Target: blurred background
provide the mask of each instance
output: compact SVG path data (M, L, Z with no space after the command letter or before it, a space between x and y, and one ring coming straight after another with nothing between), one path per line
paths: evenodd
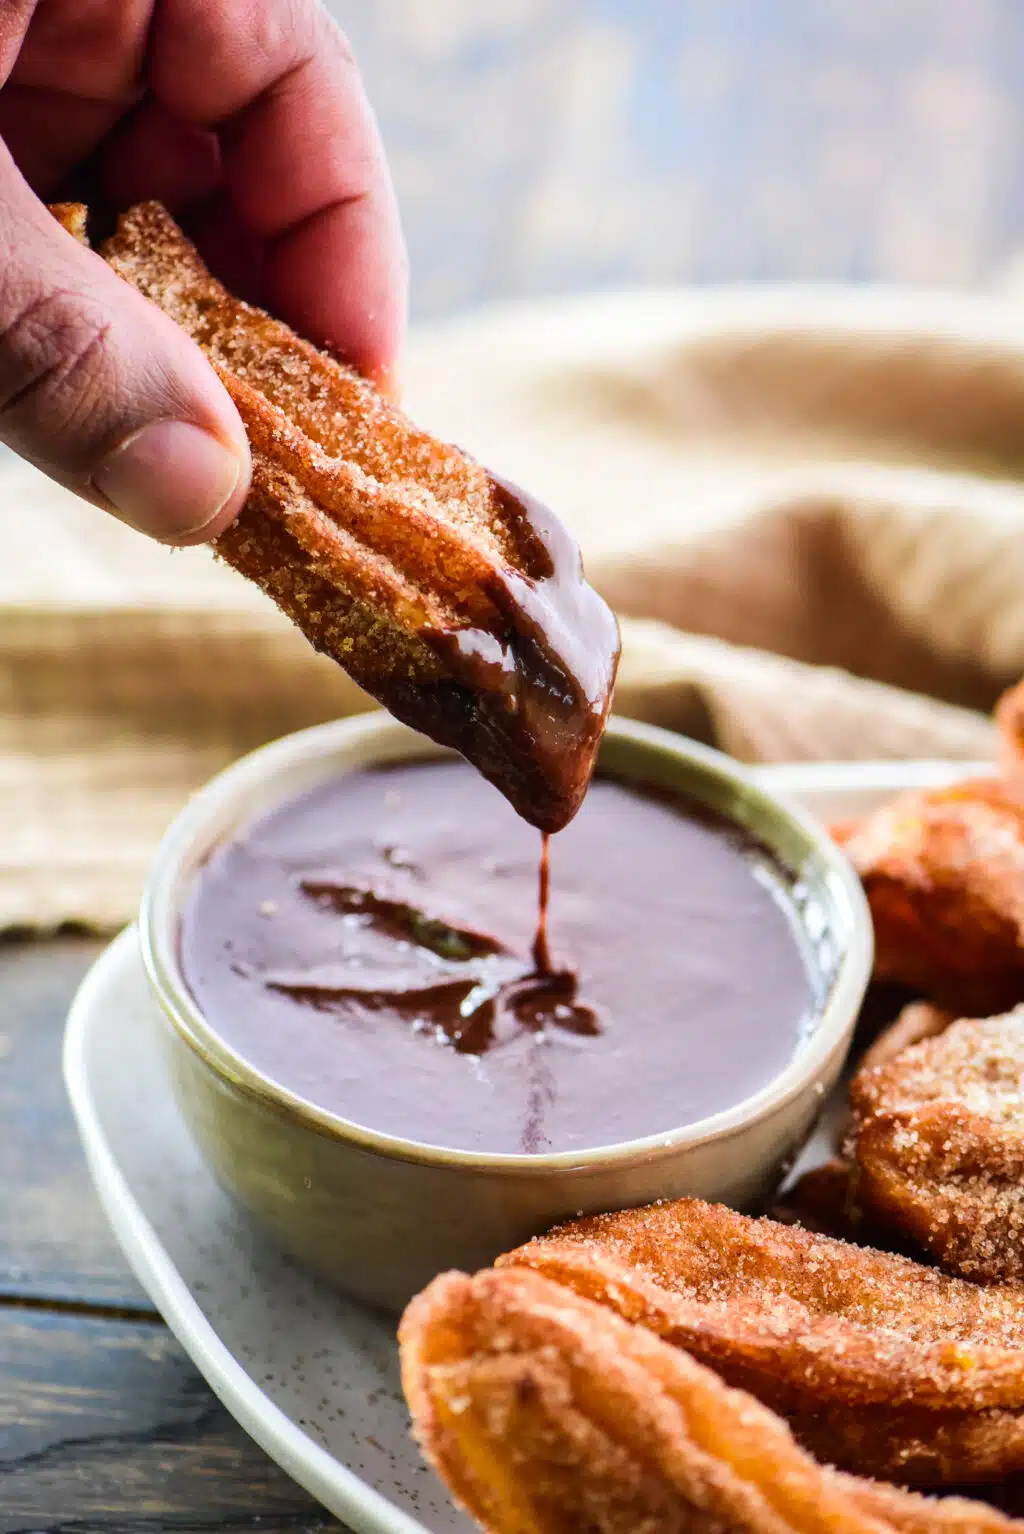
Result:
M493 298L556 293L582 287L764 279L843 280L982 286L1004 279L1024 241L1024 5L1012 0L463 0L329 0L358 54L390 153L411 246L414 318L438 317Z
M992 735L984 714L1024 661L1024 0L326 0L350 38L381 122L410 246L413 326L401 373L410 415L548 501L579 539L589 577L625 622L617 709L704 738L747 760L988 756ZM265 740L367 703L257 591L199 549L169 554L9 461L0 499L20 512L6 520L0 568L0 927L48 928L72 920L107 931L130 917L156 841L184 798L218 768ZM812 283L841 285L831 297L806 292Z
M1024 0L327 0L353 45L382 125L411 251L413 329L401 374L410 414L551 503L581 541L589 577L621 615L624 642L615 709L697 737L749 763L866 761L865 783L895 781L884 761L992 762L991 704L1024 670ZM0 1107L5 1159L0 1205L0 1531L322 1531L328 1526L227 1419L131 1277L92 1195L61 1082L61 1035L70 998L100 942L133 918L158 840L191 793L224 766L271 738L365 707L368 700L250 585L198 548L170 553L76 499L0 451ZM208 1261L211 1222L185 1230L183 1182L160 1137L164 1111L119 1040L142 1037L144 980L129 969L89 1003L95 1102L154 1136L147 1165L167 1164L167 1226ZM395 1462L385 1442L361 1432L354 1460L390 1494ZM344 1457L356 1414L339 1409L322 1441ZM792 282L787 293L708 291L713 284ZM807 293L805 283L848 284L836 296Z

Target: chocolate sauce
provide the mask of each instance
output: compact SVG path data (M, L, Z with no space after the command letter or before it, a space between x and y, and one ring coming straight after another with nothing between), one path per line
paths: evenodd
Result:
M321 1107L375 1130L445 1147L527 1153L588 1148L675 1129L745 1099L784 1068L817 1013L814 971L784 893L787 877L762 848L683 800L598 777L575 821L544 852L538 929L536 833L469 767L449 760L347 774L287 803L215 852L196 880L183 918L182 959L187 981L211 1026L262 1072ZM556 895L547 913L548 879Z
M532 956L535 971L540 975L551 975L554 971L548 938L548 915L550 900L550 835L543 832L538 884L538 907L537 924L532 949Z
M586 792L610 706L620 647L617 622L606 604L585 581L578 546L549 509L508 481L490 474L495 509L511 545L516 568L496 572L483 587L497 616L493 629L457 628L424 634L456 681L416 694L421 717L409 721L461 752L502 792L525 820L547 832L560 831L576 813ZM405 718L410 712L392 704L392 711Z

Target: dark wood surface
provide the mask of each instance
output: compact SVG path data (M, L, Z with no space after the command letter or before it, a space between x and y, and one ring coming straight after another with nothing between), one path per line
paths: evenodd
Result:
M0 946L0 1121L3 1127L3 1174L0 1197L0 1534L174 1531L179 1534L252 1528L262 1534L340 1529L317 1505L266 1458L229 1417L161 1322L120 1255L91 1187L63 1089L59 1057L64 1019L74 989L101 945L73 939Z
M587 286L783 277L986 284L1012 266L1024 244L1023 8L1014 0L771 0L543 0L494 6L415 0L329 0L357 47L391 154L412 252L414 313L426 317L499 297ZM116 1531L337 1528L237 1430L160 1322L121 1260L90 1188L61 1084L60 1040L67 1003L98 945L71 940L0 947L0 1145L0 1533Z

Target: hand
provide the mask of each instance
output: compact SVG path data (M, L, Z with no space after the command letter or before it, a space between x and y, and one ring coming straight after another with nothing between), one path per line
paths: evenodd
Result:
M385 384L400 345L405 313L405 258L394 198L374 119L345 39L314 0L3 0L0 31L0 438L63 484L137 528L169 543L205 542L230 524L243 502L251 470L245 431L224 387L193 341L57 224L42 202L80 194L113 208L156 197L183 219L216 271L316 342L328 345Z

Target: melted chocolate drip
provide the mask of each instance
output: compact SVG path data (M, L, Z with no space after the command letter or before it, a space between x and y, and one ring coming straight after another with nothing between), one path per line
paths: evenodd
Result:
M551 844L539 894L548 880L555 897L538 934L537 836L472 769L458 762L429 762L347 774L285 804L216 852L199 873L183 919L182 962L188 984L209 1023L267 1076L345 1119L425 1143L472 1150L528 1152L589 1148L673 1129L735 1104L771 1080L792 1056L816 1010L808 965L779 895L785 876L759 846L676 798L597 779L578 818Z
M538 892L538 914L536 931L532 948L533 959L535 970L539 976L552 976L554 972L548 937L548 915L550 899L550 836L545 832L542 836L542 847L539 869Z
M433 734L458 748L500 789L523 818L547 833L561 830L577 812L590 782L597 750L609 712L620 647L617 623L609 608L584 579L578 546L547 507L502 477L489 475L495 504L525 575L510 567L494 574L484 587L497 617L492 629L454 628L424 635L461 685L437 687L432 698Z
M400 941L416 944L442 958L459 960L508 952L495 937L449 924L442 917L429 915L408 902L383 896L368 885L355 885L321 877L300 880L300 887L306 894L342 914L356 917L382 935Z
M577 1000L578 977L567 970L556 972L551 965L545 930L548 899L548 850L545 836L542 860L541 924L535 941L533 970L493 936L458 926L405 901L390 898L364 884L341 883L324 876L299 881L304 894L347 919L344 964L323 966L319 972L268 972L262 977L269 988L328 1012L355 1003L370 1011L389 1012L413 1024L416 1033L445 1038L461 1053L481 1055L525 1030L538 1034L551 1027L590 1037L600 1032L598 1012ZM408 958L395 964L395 949Z

